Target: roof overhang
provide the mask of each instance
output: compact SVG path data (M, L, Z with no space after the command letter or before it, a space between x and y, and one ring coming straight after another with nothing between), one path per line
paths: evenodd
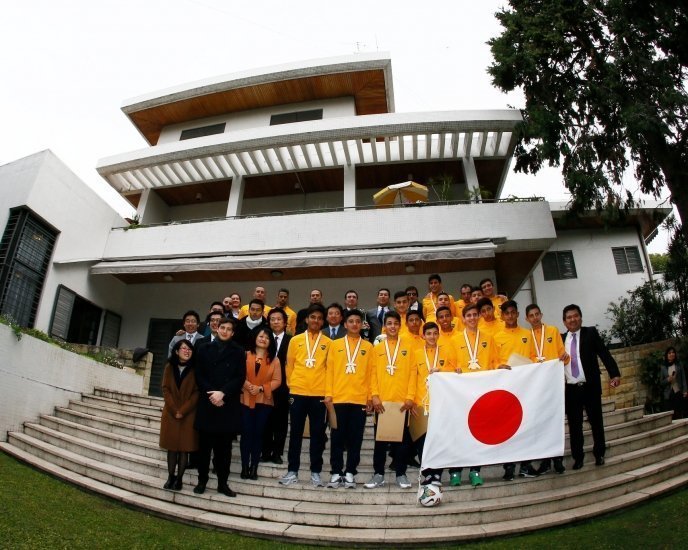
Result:
M247 110L324 99L353 96L357 115L394 112L394 102L392 82L391 59L387 53L366 54L305 61L262 68L200 80L133 98L124 102L122 109L150 145L156 144L163 128L169 125Z

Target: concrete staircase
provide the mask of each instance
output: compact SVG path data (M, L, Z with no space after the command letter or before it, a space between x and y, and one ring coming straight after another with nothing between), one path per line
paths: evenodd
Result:
M100 390L64 407L57 407L53 415L42 415L37 422L25 422L24 432L9 432L7 443L0 443L1 450L52 475L120 501L175 520L262 537L298 542L340 545L401 545L460 541L511 534L568 523L626 507L688 483L688 421L671 421L671 412L645 416L640 406L615 411L611 402L604 403L608 451L606 466L595 467L591 451L591 435L586 431L586 466L581 470L505 482L501 480L503 471L500 465L483 467L484 486L474 489L466 484L452 489L445 484L442 505L425 509L416 503L416 487L405 491L395 486L393 473L387 473L387 486L369 491L362 487L372 473L372 425L367 427L356 489L311 488L308 478L308 444L305 440L300 484L281 487L276 480L287 468L261 463L258 481L240 480L238 444L234 448L230 486L240 494L234 500L216 493L213 476L204 495L193 495L192 488L198 479L194 469L187 472L182 492L162 490L166 474L165 452L157 446L162 399ZM325 454L323 480L327 480L328 449ZM409 478L414 482L417 470L409 469Z

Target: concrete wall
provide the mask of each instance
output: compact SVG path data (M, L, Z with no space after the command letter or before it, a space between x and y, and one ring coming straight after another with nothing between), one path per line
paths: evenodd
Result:
M179 124L168 126L162 129L158 144L179 141L181 134L183 130L201 127L226 122L225 132L230 132L252 128L269 126L271 115L316 109L323 109L323 119L356 115L353 96L333 99L282 105L266 108L256 109L214 117L210 117Z
M9 327L0 324L0 355L4 358L0 367L2 379L0 386L0 439L7 441L7 432L20 429L24 421L35 420L40 414L51 413L55 406L64 406L72 399L79 399L82 393L91 393L96 386L124 392L139 393L143 391L144 376L102 364L26 335L19 342Z
M647 280L647 268L636 229L632 227L616 229L608 229L559 231L556 240L547 251L572 250L577 273L577 279L545 281L542 266L538 264L533 273L535 297L543 312L545 323L554 324L563 330L562 315L563 308L570 303L576 303L582 308L584 325L596 325L601 329L608 329L612 324L606 313L610 302L614 302L625 296L627 291L637 287ZM639 273L617 274L611 247L637 246L642 260L644 271ZM531 299L530 292L520 292L515 298L524 309Z

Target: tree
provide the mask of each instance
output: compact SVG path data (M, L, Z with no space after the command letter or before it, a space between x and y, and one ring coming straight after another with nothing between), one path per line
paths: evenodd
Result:
M572 194L572 210L579 211L590 208L629 207L635 203L630 192L622 193L622 176L631 163L642 191L658 197L663 187L667 187L683 221L688 219L688 41L688 3L682 0L509 0L510 9L502 9L496 15L505 30L489 42L495 60L488 69L495 86L504 91L523 89L526 102L516 150L516 171L536 173L544 164L561 166L565 184ZM688 228L684 223L684 236Z
M680 327L682 335L688 335L688 240L680 225L676 223L675 218L671 217L666 224L670 231L672 232L668 249L668 259L664 276L666 282L671 290L675 293L678 310Z
M650 252L649 257L652 268L652 272L656 274L665 272L667 263L669 258L669 254L651 253Z

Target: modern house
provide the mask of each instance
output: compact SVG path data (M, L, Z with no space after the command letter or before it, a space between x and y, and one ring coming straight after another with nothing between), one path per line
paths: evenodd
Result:
M238 290L246 301L257 284L265 285L271 306L280 287L290 288L293 308L305 307L310 288L321 288L326 302L341 301L347 288L358 290L362 306L372 307L379 286L397 290L412 284L424 291L429 273L442 273L445 289L456 294L461 284L492 276L499 289L525 304L538 300L549 322L560 324L560 309L568 302L580 303L587 323L607 326L606 304L651 276L644 244L670 209L651 207L636 210L619 225L607 228L596 214L570 221L561 208L522 190L523 199L501 197L516 140L514 129L521 119L517 110L395 113L391 58L382 54L362 54L340 58L302 62L212 78L126 100L122 109L147 143L144 148L99 160L96 171L137 209L137 222L129 225L49 152L44 152L0 167L0 228L5 227L0 250L0 310L60 338L95 344L151 348L160 360L184 310L197 309L203 316L211 302ZM387 185L412 180L432 187L427 203L380 208L373 205L373 194Z

